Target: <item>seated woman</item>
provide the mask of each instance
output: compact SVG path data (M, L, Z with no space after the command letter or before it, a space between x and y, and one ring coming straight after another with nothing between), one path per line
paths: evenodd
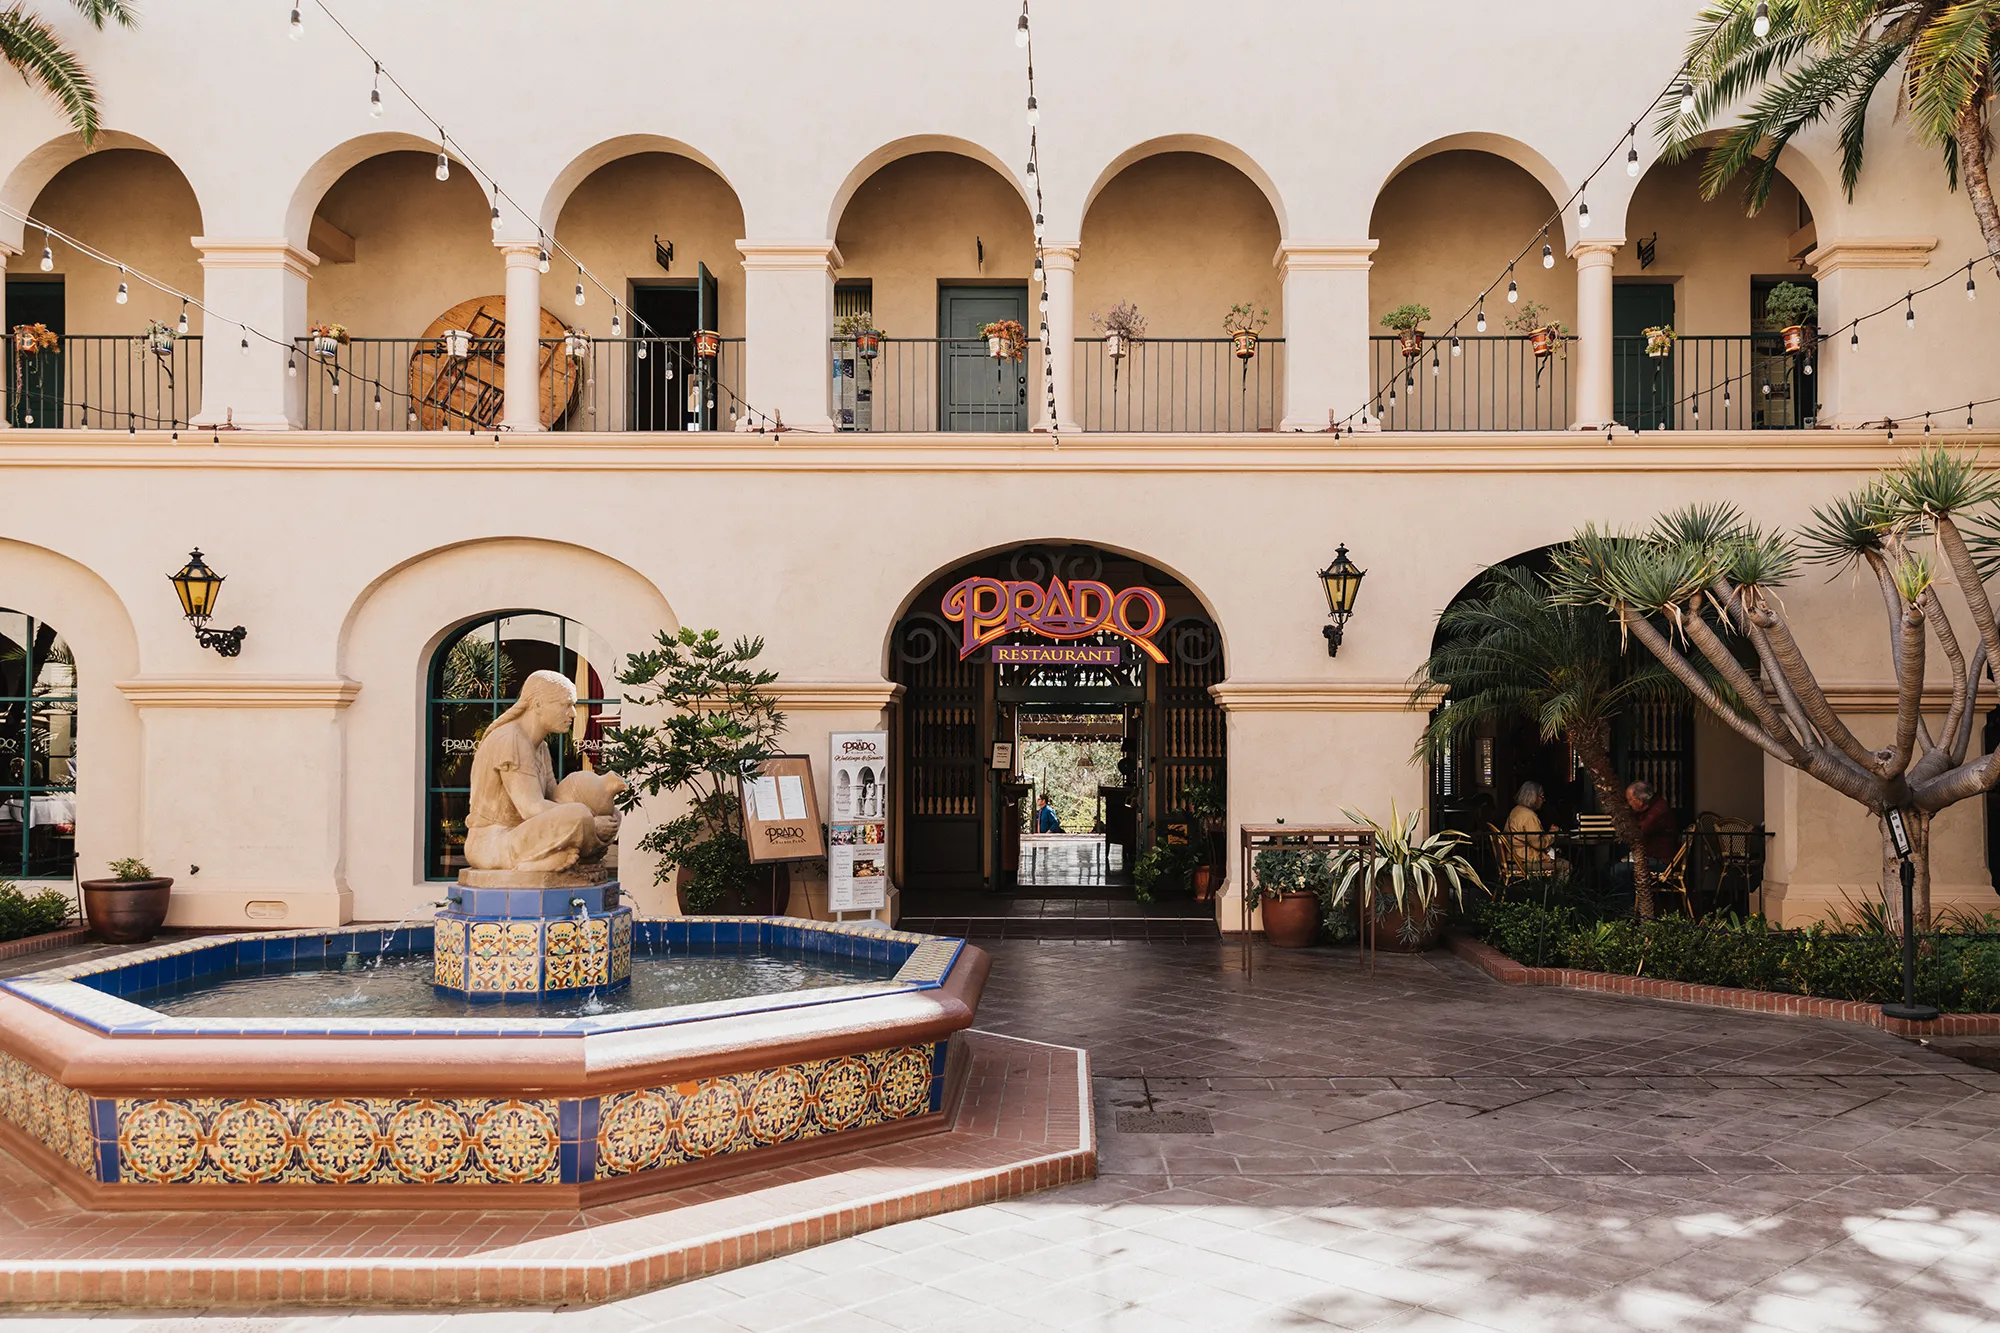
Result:
M1563 868L1553 850L1553 834L1545 828L1539 813L1545 798L1544 790L1538 782L1526 781L1517 790L1516 802L1506 819L1504 830L1508 866L1518 873L1526 875L1549 875L1562 873Z

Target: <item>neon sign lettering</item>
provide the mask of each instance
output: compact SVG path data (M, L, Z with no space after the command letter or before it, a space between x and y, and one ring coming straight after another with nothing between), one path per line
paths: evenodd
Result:
M1166 664L1167 657L1150 639L1165 624L1166 612L1162 597L1150 587L1131 587L1115 592L1101 581L1051 579L1046 588L1032 581L1007 581L977 576L957 583L943 599L943 615L964 626L960 660L1011 632L1025 631L1058 641L1081 639L1105 631L1130 640L1155 663Z

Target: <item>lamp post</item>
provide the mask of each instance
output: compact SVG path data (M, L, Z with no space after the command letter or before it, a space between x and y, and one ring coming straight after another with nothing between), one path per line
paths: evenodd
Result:
M1318 572L1328 603L1331 624L1323 627L1329 658L1337 657L1346 622L1351 615L1365 571L1356 567L1350 559L1345 544L1337 546L1336 556L1328 566Z
M223 657L239 656L247 630L240 625L228 630L215 630L207 627L225 578L206 565L198 548L191 551L188 562L177 572L168 576L173 584L187 618L194 627L197 642L201 647L214 649Z
M1932 1006L1918 1003L1915 997L1916 942L1914 932L1914 864L1911 858L1912 847L1900 809L1890 809L1885 816L1893 847L1898 855L1902 896L1902 999L1900 1003L1885 1003L1880 1007L1884 1015L1891 1018L1915 1021L1927 1021L1939 1018L1939 1010Z

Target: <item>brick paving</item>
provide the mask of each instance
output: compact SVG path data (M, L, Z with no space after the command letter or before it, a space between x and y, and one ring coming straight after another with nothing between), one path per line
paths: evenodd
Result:
M776 1329L1367 1329L1401 1333L1581 1333L1638 1328L1708 1333L2000 1333L2000 1077L1877 1030L1824 1021L1702 1009L1606 995L1501 987L1450 954L1381 958L1372 977L1346 951L1258 952L1253 981L1235 944L1001 941L980 1020L983 1029L1090 1050L1102 1174L1087 1183L906 1223L609 1304L506 1312L331 1315L275 1309L185 1325L202 1329ZM1213 1133L1135 1134L1117 1129L1121 1109L1210 1125ZM168 1329L168 1324L109 1315L96 1325L55 1317L0 1324L0 1333L44 1327Z

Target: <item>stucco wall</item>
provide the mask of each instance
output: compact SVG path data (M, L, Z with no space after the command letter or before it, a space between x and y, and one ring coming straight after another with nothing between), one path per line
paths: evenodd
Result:
M1781 178L1774 186L1768 204L1753 218L1744 215L1740 190L1732 188L1713 201L1702 200L1699 190L1700 156L1675 164L1656 164L1642 179L1632 201L1627 228L1628 243L1617 255L1614 268L1616 278L1675 285L1674 327L1683 334L1743 334L1751 331L1750 287L1753 278L1811 277L1788 254L1789 238L1811 218L1793 184ZM1651 268L1641 270L1636 243L1658 235L1657 258Z
M370 158L351 168L328 189L316 213L354 239L354 263L322 262L312 271L307 306L310 321L343 323L354 337L415 338L451 306L468 299L501 294L504 284L503 263L493 244L488 200L468 170L457 169L443 183L434 179L435 157L403 150Z

